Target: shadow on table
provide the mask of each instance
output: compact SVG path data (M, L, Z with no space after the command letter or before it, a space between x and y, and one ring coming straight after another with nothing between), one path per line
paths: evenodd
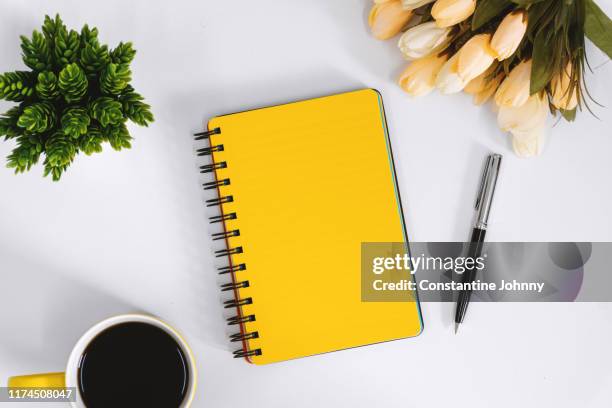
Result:
M15 375L33 372L63 371L71 350L78 339L89 327L102 320L114 315L140 311L126 301L110 295L97 288L72 279L52 267L0 250L0 264L4 282L0 290L0 348L16 362L26 372L10 374Z

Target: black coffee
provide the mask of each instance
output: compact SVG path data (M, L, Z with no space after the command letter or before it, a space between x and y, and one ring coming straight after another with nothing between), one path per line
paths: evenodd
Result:
M165 408L174 408L180 406L188 391L190 381L188 363L183 351L174 339L164 331L152 325L144 323L123 323L106 329L94 338L83 353L79 367L79 389L82 397L88 408L156 407Z

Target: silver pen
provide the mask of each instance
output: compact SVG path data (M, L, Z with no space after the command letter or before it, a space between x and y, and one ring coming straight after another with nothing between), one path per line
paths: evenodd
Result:
M500 154L492 154L487 157L485 164L475 205L475 214L474 225L468 251L468 258L476 259L481 256L483 249L486 232L494 194L500 168L502 157ZM471 289L464 289L459 294L455 316L455 333L457 333L459 326L463 321L469 304L472 291ZM463 274L463 283L473 282L476 274L476 268L469 268Z

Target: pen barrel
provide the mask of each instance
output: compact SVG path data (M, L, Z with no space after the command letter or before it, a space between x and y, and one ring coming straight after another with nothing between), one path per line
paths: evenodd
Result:
M475 259L482 255L486 230L479 228L474 228L471 237L467 253L467 257L470 258ZM458 299L455 316L455 323L462 323L464 317L471 298L472 290L470 289L460 291ZM467 268L462 275L462 283L470 283L474 281L476 277L477 270L475 266Z

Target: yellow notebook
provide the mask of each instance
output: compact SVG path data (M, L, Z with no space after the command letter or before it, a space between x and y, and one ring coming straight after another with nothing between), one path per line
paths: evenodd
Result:
M198 136L210 139L210 146L199 150L200 155L212 155L212 164L201 167L202 171L215 173L215 181L205 184L206 188L217 190L218 197L208 200L208 206L219 205L222 214L211 219L224 227L214 238L226 240L227 250L218 251L218 256L228 256L229 264L220 271L232 275L232 283L224 285L222 289L234 291L235 301L227 302L227 306L236 308L237 316L228 320L237 329L231 340L243 343L235 355L255 364L264 364L413 336L420 333L422 326L418 302L361 302L361 243L366 242L407 242L381 96L376 90L366 89L336 95L215 117L208 122L208 130Z

